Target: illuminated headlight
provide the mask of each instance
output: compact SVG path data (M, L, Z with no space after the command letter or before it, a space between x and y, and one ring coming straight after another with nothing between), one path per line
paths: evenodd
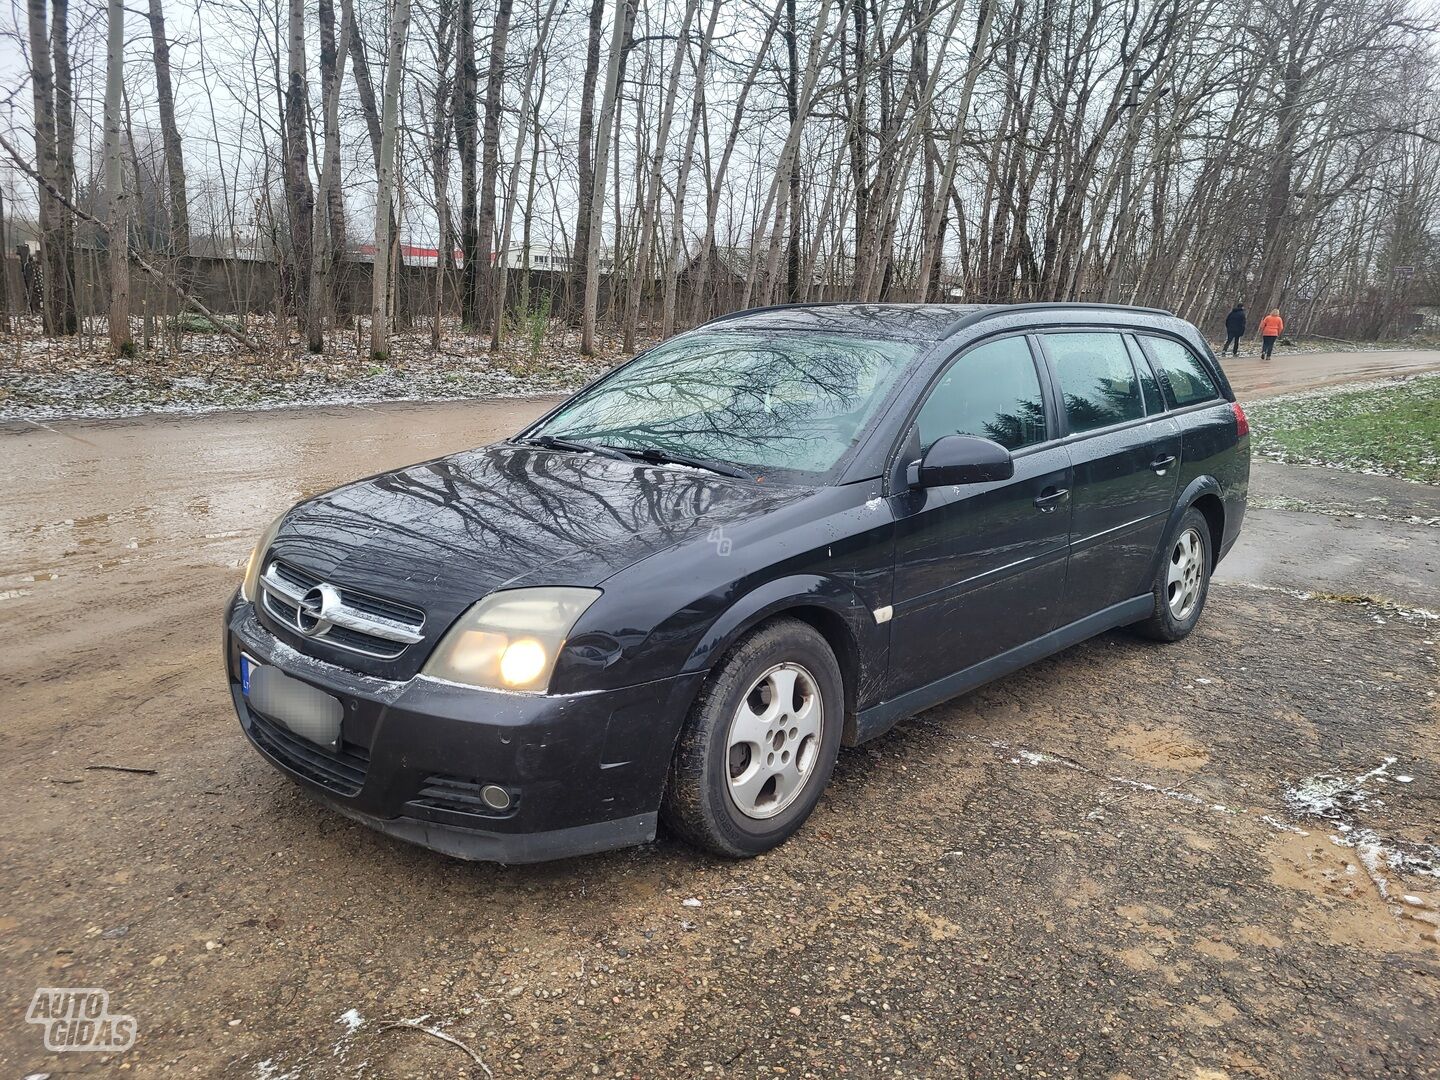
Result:
M537 587L507 590L491 594L469 608L443 638L422 671L425 676L478 687L546 693L558 654L575 622L600 595L600 590L568 587Z
M249 556L241 586L242 599L248 602L254 602L258 587L258 581L265 555L284 521L287 512L281 514L267 527Z

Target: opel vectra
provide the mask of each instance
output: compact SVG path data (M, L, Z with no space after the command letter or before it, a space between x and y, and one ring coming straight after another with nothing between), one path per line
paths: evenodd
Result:
M1183 639L1201 618L1211 574L1241 530L1249 471L1248 422L1213 354L1194 327L1160 310L1044 304L1012 306L817 305L758 309L725 317L660 344L594 382L511 439L357 481L299 503L264 531L225 615L225 664L242 729L262 756L316 797L377 830L463 858L526 863L649 841L659 824L723 856L754 856L794 835L822 797L841 746L864 743L911 715L1101 632L1125 625L1161 642Z

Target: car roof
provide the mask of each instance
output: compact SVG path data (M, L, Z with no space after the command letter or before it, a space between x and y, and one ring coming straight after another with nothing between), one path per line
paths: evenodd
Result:
M701 327L769 331L828 331L927 343L940 342L963 328L998 317L1032 313L1039 315L1076 314L1087 312L1123 313L1134 316L1175 318L1170 312L1159 309L1095 303L1054 302L1011 304L965 304L845 303L792 304L746 309L717 317Z

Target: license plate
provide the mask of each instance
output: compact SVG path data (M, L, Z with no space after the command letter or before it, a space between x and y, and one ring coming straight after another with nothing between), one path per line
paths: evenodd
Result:
M330 751L338 751L344 709L340 700L271 666L261 664L242 652L240 660L242 693L253 708L267 718L282 725L297 735Z

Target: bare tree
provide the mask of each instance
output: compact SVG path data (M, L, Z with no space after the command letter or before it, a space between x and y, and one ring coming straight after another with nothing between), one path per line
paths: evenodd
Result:
M520 118L507 186L507 192L499 238L495 288L492 301L493 309L491 316L491 350L499 350L502 345L504 330L504 315L508 286L508 273L511 231L515 207L518 201L519 176L535 90L535 81L551 23L560 0L551 0L539 24L535 41L527 61L523 81L523 98L518 114Z
M285 200L288 213L288 231L291 253L291 283L295 310L299 313L303 334L308 341L312 336L308 299L313 283L311 276L314 266L310 250L314 196L308 165L308 114L309 110L305 42L305 0L288 0L288 17L286 27L286 86L283 103L284 121L283 148Z
M663 97L660 117L651 154L651 163L642 196L644 206L640 218L641 228L627 292L627 305L624 324L622 350L628 354L634 351L641 299L650 272L650 252L661 192L661 177L682 67L688 50L688 40L691 26L699 7L699 0L687 0L684 16Z
M605 0L591 0L589 16L585 67L582 79L578 123L577 180L577 216L573 247L571 251L571 268L578 271L578 291L583 297L588 287L588 255L596 176L593 159L594 139L594 105L600 67Z
M78 326L74 294L73 245L62 198L69 198L73 181L73 165L68 174L63 159L68 153L73 163L73 133L68 135L68 150L58 110L69 103L57 89L45 0L27 0L27 10L37 171L42 180L39 195L39 224L42 306L46 334L73 334ZM58 13L53 35L57 54L68 49L66 27Z
M393 223L395 218L393 206L396 169L396 150L401 78L410 17L409 0L396 0L390 16L387 40L386 66L381 118L381 141L375 217L375 261L373 265L370 346L372 359L383 361L389 358L391 315L389 270Z
M663 294L661 337L669 337L674 331L679 288L677 278L684 250L685 209L690 177L696 153L696 142L700 131L705 104L705 83L709 68L714 37L722 0L713 0L695 64L695 89L675 186L669 239L661 274Z
M492 263L505 259L503 247L498 253L498 258L492 258L496 214L495 207L499 155L500 119L503 106L504 66L513 0L497 0L497 8L491 34L484 115L481 190L479 198L477 264L479 284L476 300L477 317L481 320L491 317L493 303L491 299L496 274ZM483 325L477 325L474 329L484 329Z
M614 122L624 45L630 32L630 24L635 8L626 0L617 0L594 161L594 176L598 180L594 186L590 210L590 230L585 252L585 289L583 303L581 353L588 356L595 353L595 337L599 282L598 271L600 232L604 210L603 187L598 181L605 173Z
M104 109L105 139L104 145L106 190L108 206L109 334L111 353L116 356L129 355L133 350L130 329L128 242L129 238L128 203L125 189L122 135L122 119L124 84L124 9L122 0L107 0L107 55Z
M333 4L328 0L320 0L322 106L324 139L319 195L324 212L312 214L309 311L306 323L308 350L313 353L323 352L325 315L334 313L333 293L335 270L345 243L345 223L343 197L340 185L340 150L339 99L345 64L354 27L353 0L342 0L342 14L338 42L335 37Z
M170 249L173 255L182 258L189 255L190 237L189 212L183 146L176 116L168 40L162 0L149 0L148 16L156 81L157 105L162 134L169 199Z

